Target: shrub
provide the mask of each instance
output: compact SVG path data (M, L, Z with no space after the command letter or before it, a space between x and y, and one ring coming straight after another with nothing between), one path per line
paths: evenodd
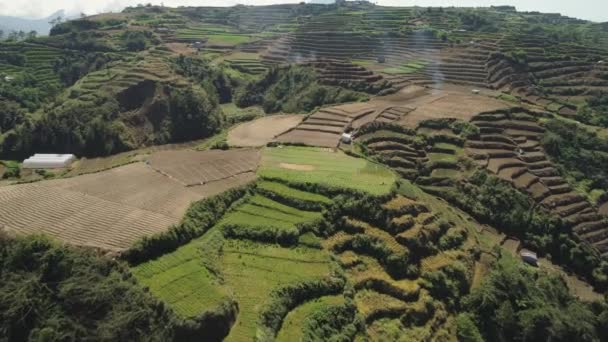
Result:
M260 331L255 339L263 341L272 339L276 336L284 318L290 311L306 301L323 296L330 295L334 295L340 293L344 287L344 279L333 277L324 279L307 281L286 286L274 291L270 296L271 298L270 303L265 306L262 311L260 321L262 328L261 332L264 337L259 336Z

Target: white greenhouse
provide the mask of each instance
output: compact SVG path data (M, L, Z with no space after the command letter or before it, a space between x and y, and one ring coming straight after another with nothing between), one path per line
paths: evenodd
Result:
M26 169L40 169L61 168L65 168L69 166L77 158L72 154L35 154L29 158L24 161L22 167Z

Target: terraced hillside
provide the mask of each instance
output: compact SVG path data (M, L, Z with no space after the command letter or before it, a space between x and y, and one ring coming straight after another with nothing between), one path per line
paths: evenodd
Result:
M97 304L148 291L157 314L166 318L164 340L175 341L512 341L603 340L608 324L608 180L607 88L608 26L553 14L521 12L510 6L467 8L382 7L366 1L342 1L329 5L305 3L264 6L202 7L138 6L56 24L50 37L11 38L0 43L0 245L2 269L26 268L23 273L1 273L0 289L0 304L11 323L0 320L0 334L16 331L25 339L78 340L64 331L95 329L98 337L122 334L117 340L131 341L150 320L135 307L126 309L125 326L97 325ZM38 245L38 233L84 250L91 248L135 288L123 291L55 284L55 272L70 273L78 258L55 267L56 259L31 263L34 247L6 249L14 235ZM77 161L61 169L29 169L20 162L32 153L75 153ZM62 311L73 311L90 320L84 328L62 319ZM75 291L93 301L86 305L58 299ZM62 294L32 306L38 292ZM52 306L52 319L38 314Z
M497 112L478 115L472 122L480 128L480 136L478 140L467 141L466 150L477 162L501 178L513 183L514 186L529 193L537 203L544 206L564 219L571 227L574 232L594 246L605 256L608 252L608 223L605 218L598 214L597 208L590 204L585 196L573 190L557 169L548 159L539 142L543 134L543 129L538 123L538 117L533 113L522 111L516 112Z
M360 204L343 202L339 197L344 190L326 188L315 175L323 171L315 168L309 171L308 183L302 183L288 174L270 176L267 170L260 170L263 179L252 193L237 204L204 235L171 253L136 266L133 271L140 281L184 318L195 317L205 311L212 312L228 301L237 301L239 310L225 339L229 341L249 340L256 335L279 339L297 336L304 338L320 337L311 327L328 314L337 313L339 321L325 323L352 337L358 335L380 340L391 338L386 329L390 327L413 339L434 339L448 336L451 326L447 305L438 300L434 291L426 286L423 277L448 268L468 279L472 276L466 270L472 258L468 249L474 241L464 221L452 221L417 200L383 190L368 199L374 203L362 211L357 209ZM354 327L355 315L361 315L363 327L347 332L346 327ZM285 162L292 162L270 150L271 156ZM350 185L363 191L365 183L357 182ZM320 156L331 152L308 150ZM451 236L450 242L443 241L442 236ZM334 163L346 172L344 164ZM383 214L375 220L373 212ZM378 182L372 176L367 182ZM332 212L326 210L336 205ZM413 323L411 317L419 317Z

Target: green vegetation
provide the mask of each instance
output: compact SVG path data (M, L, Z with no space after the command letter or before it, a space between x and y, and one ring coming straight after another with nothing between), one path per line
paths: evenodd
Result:
M264 152L261 165L257 173L263 178L282 180L287 182L319 184L331 188L345 188L364 192L375 195L383 195L389 193L396 179L395 175L386 167L362 159L351 157L340 151L331 151L326 149L285 146L280 148L267 148Z
M458 316L458 334L462 341L480 341L479 331L487 341L503 340L514 341L524 341L528 340L541 341L551 340L560 341L576 340L581 341L596 341L606 339L606 320L608 307L599 303L592 305L585 304L572 297L562 279L532 268L508 256L503 256L497 262L480 287L463 299L463 310L472 313ZM471 325L471 321L475 322L477 329Z
M407 109L390 108L381 119L361 127L351 148L331 149L274 144L263 149L257 182L193 203L180 222L160 234L145 237L114 258L87 249L62 246L38 236L0 239L0 340L204 341L376 341L608 341L608 303L584 303L572 297L559 275L530 267L509 256L498 246L505 235L516 237L526 247L604 292L608 287L608 262L572 231L572 224L551 213L525 193L478 167L485 160L466 157L481 145L493 146L493 154L511 156L510 146L517 142L526 152L521 160L543 157L535 152L540 128L525 132L531 138L513 137L540 116L546 130L540 144L574 186L602 204L608 197L608 146L604 137L591 131L608 126L605 59L608 34L607 26L552 14L516 12L514 7L466 8L385 7L363 2L344 1L329 5L305 3L267 6L191 7L139 6L112 13L56 23L49 37L12 33L0 46L0 174L10 182L69 176L135 161L157 148L147 146L204 139L195 149L229 149L226 138L230 126L274 112L309 113L329 104L366 101L372 95L386 95L412 84L429 85L433 92L457 93L456 88L434 89L438 83L456 83L477 88L512 89L512 93L496 93L497 99L553 112L558 119L518 108L504 115L483 114L484 122L442 118L423 121L414 129L398 124ZM72 153L87 157L104 156L135 149L98 164L63 173L23 170L17 161L35 152ZM605 245L604 221L586 208L576 219L589 219L575 229ZM345 120L337 110L319 116L310 126L340 130ZM529 162L531 174L548 165L544 160ZM395 98L382 98L373 104L389 105ZM560 183L550 191L569 191Z
M168 341L174 337L175 320L171 312L140 288L126 270L119 264L94 252L62 246L39 236L13 239L1 235L0 240L0 310L0 335L11 341L42 340L79 340L92 338L97 340Z
M228 293L222 285L220 280L210 270L205 267L201 259L206 258L208 263L212 256L203 254L210 245L217 242L217 232L212 229L204 237L197 239L173 252L162 257L139 265L133 269L133 273L143 285L147 286L153 294L169 305L178 315L188 318L195 317L207 310L215 309L228 299Z
M344 303L344 296L325 296L310 301L298 307L289 313L285 318L280 331L277 336L277 340L282 341L299 341L304 339L304 327L314 315L331 307L335 307Z
M398 67L387 68L382 70L383 73L390 74L407 74L417 72L422 70L426 67L426 63L424 62L408 62L410 63L405 63Z
M320 85L314 69L310 67L298 66L293 66L286 68L272 68L261 80L251 82L238 89L235 94L235 103L240 107L247 107L253 105L262 105L265 112L272 113L281 111L290 113L309 112L315 108L326 104L361 101L367 98L364 94L334 86Z
M527 195L515 189L507 182L480 170L471 175L466 182L460 182L456 189L444 192L442 196L483 223L487 223L499 229L506 234L517 236L528 246L541 255L550 255L553 261L570 268L583 275L599 289L605 289L608 284L608 269L605 262L586 244L568 232L565 223L557 217L551 215L541 207L535 205Z
M575 182L583 185L583 189L589 193L595 189L600 189L604 191L608 188L608 140L600 137L595 133L591 132L575 123L570 123L562 120L554 119L545 123L546 131L542 141L543 146L545 150L552 158L556 162L563 168L565 174L571 177Z

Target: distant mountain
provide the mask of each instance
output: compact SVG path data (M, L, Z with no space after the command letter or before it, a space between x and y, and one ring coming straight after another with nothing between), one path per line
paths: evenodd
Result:
M37 32L39 36L40 35L48 35L52 26L49 22L58 17L65 18L65 12L61 10L54 13L47 18L37 19L32 19L19 17L5 16L0 16L0 30L4 31L4 38L12 31L21 31L29 32L33 30Z

